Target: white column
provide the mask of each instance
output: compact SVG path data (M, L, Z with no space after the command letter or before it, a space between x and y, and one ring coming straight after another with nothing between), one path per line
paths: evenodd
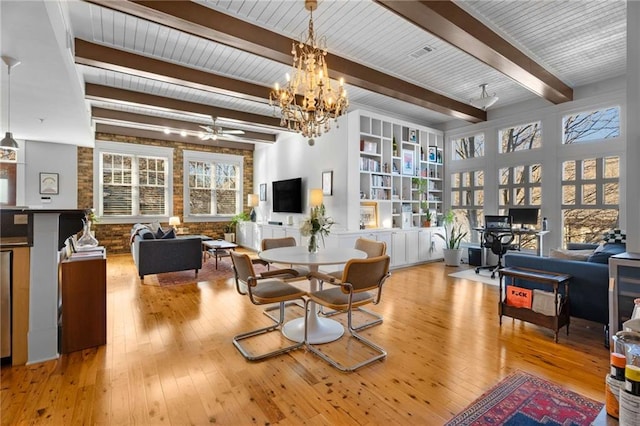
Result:
M30 256L29 326L28 341L28 358L27 363L31 364L57 358L58 354L58 329L57 325L58 313L58 241L59 213L44 213L33 212L33 245Z
M620 196L626 196L627 229L627 251L640 254L640 184L640 166L640 122L640 71L640 47L638 43L640 39L640 2L630 1L627 4L627 99L626 127L627 131L626 164L626 192Z

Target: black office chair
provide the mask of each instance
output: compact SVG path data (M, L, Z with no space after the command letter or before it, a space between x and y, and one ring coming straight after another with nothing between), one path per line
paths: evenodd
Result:
M502 262L502 258L508 250L518 250L518 244L512 244L515 237L515 235L511 230L501 229L497 229L493 230L489 229L485 229L483 233L483 240L482 247L489 248L492 252L498 256L498 261L497 265L491 265L476 267L475 271L478 275L481 269L487 269L491 270L491 278L495 278L496 272L503 267Z

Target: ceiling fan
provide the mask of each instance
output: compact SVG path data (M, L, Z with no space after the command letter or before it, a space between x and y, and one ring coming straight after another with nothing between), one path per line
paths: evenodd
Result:
M216 118L212 116L213 122L213 126L206 126L200 125L200 127L205 130L205 133L202 133L200 137L203 140L217 140L218 136L237 135L241 135L245 133L243 130L235 129L237 130L225 130L220 126L216 126Z

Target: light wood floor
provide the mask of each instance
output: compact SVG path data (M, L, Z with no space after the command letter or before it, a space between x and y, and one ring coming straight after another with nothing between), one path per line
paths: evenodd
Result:
M232 344L232 335L270 323L262 311L237 294L231 279L162 288L140 284L128 254L108 257L108 345L63 356L59 360L20 367L3 367L1 373L1 424L12 424L198 424L241 425L252 424L355 424L359 425L398 424L441 425L508 374L519 369L550 380L593 399L604 402L604 378L608 371L608 351L603 347L601 326L574 319L568 338L563 330L557 345L550 330L505 318L500 328L497 315L498 287L447 277L454 269L438 263L392 271L392 277L386 282L382 303L372 309L384 314L384 323L363 333L388 350L388 358L350 374L341 373L303 349L258 363L246 362ZM364 349L344 336L341 341L327 345L327 350L358 356Z

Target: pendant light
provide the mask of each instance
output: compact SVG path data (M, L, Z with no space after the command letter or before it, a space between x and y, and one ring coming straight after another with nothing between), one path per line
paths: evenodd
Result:
M20 62L14 58L6 56L2 56L2 59L8 68L8 112L7 131L5 136L0 142L0 148L17 150L19 147L17 143L13 138L12 134L10 130L10 122L11 100L11 69L20 64Z

